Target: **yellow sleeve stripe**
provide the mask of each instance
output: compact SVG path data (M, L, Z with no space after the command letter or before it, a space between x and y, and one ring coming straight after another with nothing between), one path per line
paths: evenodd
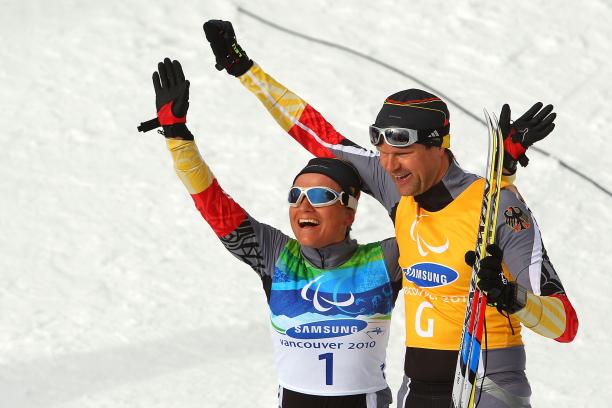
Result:
M240 78L240 82L259 99L266 108L283 129L288 132L299 119L307 105L307 103L295 94L279 83L262 70L257 64L253 64L253 66L244 74Z
M203 191L210 186L215 178L213 174L202 158L194 141L171 139L167 139L167 146L172 156L176 173L191 195L197 194Z
M564 333L566 325L566 318L563 304L559 299L552 297L538 296L528 292L527 299L527 305L521 310L513 315L519 319L525 327L529 328L535 332L546 337L556 339Z
M504 188L513 185L514 182L516 178L516 173L511 175L506 175L502 174L501 183L501 188Z

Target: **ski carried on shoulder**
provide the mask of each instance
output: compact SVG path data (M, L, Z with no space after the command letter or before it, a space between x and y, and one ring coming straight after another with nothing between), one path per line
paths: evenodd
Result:
M477 276L480 266L480 262L486 255L486 245L494 243L497 220L499 198L501 187L501 182L503 158L503 138L496 116L492 118L485 109L484 114L488 129L489 141L486 175L484 182L484 190L475 251L476 260L472 270L460 347L453 386L452 397L454 408L470 408L475 406L476 379L483 374L481 345L486 307L486 296L477 287Z

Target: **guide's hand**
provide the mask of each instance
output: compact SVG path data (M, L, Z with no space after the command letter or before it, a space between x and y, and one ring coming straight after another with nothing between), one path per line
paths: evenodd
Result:
M503 167L513 175L517 167L517 161L523 166L527 165L529 160L525 154L526 151L531 145L544 138L551 133L555 126L554 121L557 114L552 112L553 108L550 104L544 107L541 102L537 102L526 112L515 121L511 121L511 112L508 104L504 104L500 114L499 123L504 139L504 158Z
M477 287L486 294L487 300L487 304L494 306L508 313L514 313L526 306L517 302L517 283L508 281L504 276L502 268L503 252L497 245L493 244L487 246L486 250L489 255L485 256L480 262L479 266ZM476 257L474 251L468 251L465 255L465 262L470 266L474 266Z
M229 74L238 77L242 75L250 69L253 63L237 42L235 34L231 22L220 20L208 20L203 26L206 38L211 47L216 59L216 69L221 70L225 69Z

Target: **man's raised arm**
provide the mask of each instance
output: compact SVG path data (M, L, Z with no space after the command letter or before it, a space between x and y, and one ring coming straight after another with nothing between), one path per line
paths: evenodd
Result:
M304 100L281 84L264 71L260 66L252 61L237 43L233 28L230 22L218 20L210 20L204 24L204 31L216 58L216 69L225 71L238 78L244 86L256 96L279 125L286 132L312 154L318 157L336 157L350 162L358 171L364 183L364 191L371 195L385 207L389 214L399 201L400 196L393 182L380 165L377 152L370 151L354 143L335 130L333 126L316 110Z

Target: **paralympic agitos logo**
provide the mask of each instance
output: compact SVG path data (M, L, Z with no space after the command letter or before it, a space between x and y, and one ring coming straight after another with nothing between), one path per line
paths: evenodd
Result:
M303 287L301 291L301 298L307 301L312 301L314 306L317 311L321 312L325 312L330 310L334 307L347 307L353 305L355 302L355 298L352 292L349 294L349 298L343 301L340 301L328 299L320 295L319 292L321 286L321 282L318 282L324 276L322 275L309 282ZM317 283L316 290L311 300L308 296L308 292L311 286L316 283Z
M441 254L448 250L450 243L447 237L445 241L442 245L433 245L427 242L420 234L418 230L418 224L426 217L429 215L418 215L415 219L411 225L410 231L410 235L411 239L417 243L417 248L421 256L425 257L431 252L438 254Z

